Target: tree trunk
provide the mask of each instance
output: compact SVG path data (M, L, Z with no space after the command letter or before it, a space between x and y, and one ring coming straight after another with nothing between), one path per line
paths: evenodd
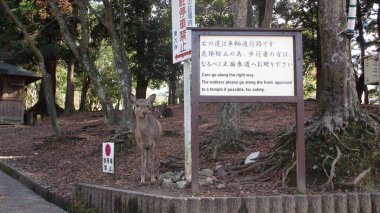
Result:
M103 19L101 18L103 24L106 28L111 38L111 42L114 60L116 71L118 75L119 79L119 88L121 92L123 107L122 124L120 128L128 131L133 129L133 125L132 120L133 120L132 111L132 107L130 102L128 98L128 94L131 93L131 75L129 71L128 66L126 59L127 59L127 54L122 41L121 37L119 37L116 31L113 21L113 16L112 7L111 3L107 0L102 0L105 8L105 18ZM119 14L122 16L124 14Z
M73 57L71 57L67 63L67 84L65 100L65 114L70 114L74 112L75 111L74 102L74 76L75 58Z
M54 56L44 60L45 68L46 68L46 72L51 76L52 92L54 103L56 106L55 102L56 98L56 74L57 60ZM47 107L45 95L44 79L42 79L42 83L40 87L38 99L37 103L30 109L34 109L31 111L37 112L42 115L47 116L48 116L48 112Z
M50 121L54 131L57 136L61 136L63 133L58 123L53 92L51 76L47 73L45 65L44 57L35 44L35 42L29 35L25 27L18 19L9 8L5 1L6 0L0 0L0 2L8 15L16 24L22 31L23 34L26 39L29 46L37 57L39 61L39 65L41 69L42 73L44 89L45 99L47 108L49 115Z
M80 46L78 47L76 43L75 39L69 31L65 20L58 8L54 0L50 0L49 4L56 14L56 18L60 27L61 32L66 42L78 61L79 61L84 69L87 70L92 81L98 96L100 100L105 117L105 123L113 123L115 120L115 114L110 96L101 75L100 74L93 63L90 59L88 51L89 39L89 29L88 22L86 14L86 8L83 1L78 1L79 11L79 18L81 25L81 35Z
M321 81L321 49L320 34L319 21L320 23L319 12L319 7L316 9L318 10L317 15L317 24L318 26L316 30L317 30L317 40L316 57L317 55L316 64L316 99L319 100L320 98L321 90L320 92L321 86L319 86L319 85Z
M66 84L67 82L65 101L65 114L70 114L74 112L75 111L74 100L74 78L75 64L76 60L74 55L71 55L67 61L67 73ZM69 25L69 29L73 37L76 38L78 33L77 27L78 25L78 8L77 4L73 4L72 7L73 8L72 13L72 18L70 21Z
M82 89L81 97L79 110L82 111L90 111L90 108L88 103L87 102L87 96L90 86L91 80L90 82L90 77L86 77L84 80L83 84Z
M358 102L355 84L354 71L351 60L350 53L350 40L345 38L344 33L346 29L346 0L340 1L320 0L319 3L320 11L319 9L321 40L321 78L322 82L320 82L321 90L321 100L318 109L317 115L324 117L325 125L329 130L334 132L342 130L347 125L349 120L352 120L356 118L355 110L358 106Z
M219 125L219 129L218 131L220 144L219 145L223 147L234 147L234 145L240 137L240 129L239 125L240 117L240 105L237 103L224 103L221 107L220 112ZM229 0L232 10L234 18L234 27L241 28L246 27L247 21L247 10L248 0L239 0L237 1Z
M142 76L138 76L137 79L136 94L136 98L140 99L144 99L146 98L146 94L149 81L149 80L144 79Z
M364 32L362 20L362 13L360 1L358 1L357 4L357 23L356 27L358 30L359 34L357 38L357 43L359 44L360 52L360 65L362 73L361 73L359 78L357 82L356 83L357 92L359 101L361 104L362 98L362 96L366 88L366 86L364 83L364 63L365 51L365 47Z
M272 19L273 10L274 4L274 0L266 0L265 3L264 11L262 12L263 13L259 12L264 15L263 16L261 22L260 21L260 26L264 28L269 28L271 27Z
M177 104L176 100L177 100L176 92L177 90L176 86L177 76L177 70L171 66L169 65L170 74L169 77L169 93L168 104Z
M253 27L255 26L253 17L254 17L252 5L252 0L248 0L247 5L247 22L246 26L249 27Z

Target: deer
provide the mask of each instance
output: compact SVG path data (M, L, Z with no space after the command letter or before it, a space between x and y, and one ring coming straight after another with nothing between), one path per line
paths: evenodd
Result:
M161 137L162 131L162 127L160 123L154 114L154 111L151 111L156 95L154 94L150 95L147 99L137 99L131 92L128 97L132 104L135 116L136 121L135 130L135 136L137 144L141 152L141 184L145 184L145 178L150 176L151 183L155 183L154 166L154 154L156 145Z
M157 117L161 118L172 117L173 117L173 110L171 108L167 107L167 104L165 103L160 106L159 106L155 109Z

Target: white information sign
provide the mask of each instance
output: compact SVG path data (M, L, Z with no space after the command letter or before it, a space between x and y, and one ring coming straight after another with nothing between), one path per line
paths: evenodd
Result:
M114 143L107 142L102 144L102 148L103 158L102 157L103 163L103 172L108 173L114 173Z
M369 56L364 58L364 83L365 85L372 84L377 84L379 80L378 79L378 60L377 56Z
M173 64L182 61L186 60L191 58L191 31L185 28L194 26L195 22L195 0L172 0L172 35L173 57Z
M200 85L200 96L295 96L295 77L294 38L290 36L234 36L206 35L200 37L199 65Z

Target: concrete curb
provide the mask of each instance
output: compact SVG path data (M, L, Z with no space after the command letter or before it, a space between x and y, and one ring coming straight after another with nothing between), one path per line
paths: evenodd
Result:
M46 188L40 185L30 178L24 175L18 171L14 168L10 166L5 163L0 161L0 170L1 170L8 175L17 180L38 195L47 201L67 211L69 206L71 205L71 202L51 192Z
M87 184L76 184L76 199L89 208L93 208L99 212L110 213L116 212L141 213L164 213L168 212L173 213L199 213L203 212L208 213L339 213L357 213L361 212L372 213L380 213L380 193L346 193L332 194L310 195L294 195L272 196L238 197L174 197L120 189Z

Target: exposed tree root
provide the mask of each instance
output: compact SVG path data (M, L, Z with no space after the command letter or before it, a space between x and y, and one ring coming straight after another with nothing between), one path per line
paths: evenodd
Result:
M363 171L362 167L371 164L371 158L373 150L379 150L380 144L378 139L380 130L378 123L380 119L378 116L370 115L364 111L360 110L355 111L356 115L356 120L349 120L344 110L341 112L335 112L326 113L321 117L313 117L305 122L306 163L306 167L307 172L312 173L315 179L324 190L328 188L333 189L335 184L341 183L355 185L370 173L371 169ZM291 173L295 172L296 162L295 158L296 144L296 128L295 127L282 134L276 144L269 153L261 157L254 163L229 167L227 169L231 177L241 174L252 172L257 175L246 178L242 183L251 183L261 181L268 178L275 179L278 183L278 175L281 175L280 182L285 187L290 177L294 177ZM351 179L354 173L358 174L360 168L362 172L354 181L348 183L341 180Z
M367 169L360 173L352 182L347 182L349 183L343 182L339 183L340 185L349 186L357 186L357 185L361 179L362 180L369 172L370 174L371 168L371 167Z
M286 180L290 171L296 166L297 162L295 161L287 168L286 169L283 173L282 182L282 187L286 187Z
M134 135L134 134L132 131L120 130L114 134L110 140L110 142L113 142L117 144L124 145L128 148L132 148L132 147L136 146L136 141Z
M325 186L330 185L332 190L334 185L333 184L333 179L336 175L335 171L336 167L336 165L341 158L342 157L342 153L338 146L336 145L335 147L337 152L337 156L336 157L333 161L331 165L330 171L329 175L326 171L324 167L324 164L323 166L325 173L328 178L328 180L326 182L322 187L327 187ZM326 162L325 160L324 163Z

